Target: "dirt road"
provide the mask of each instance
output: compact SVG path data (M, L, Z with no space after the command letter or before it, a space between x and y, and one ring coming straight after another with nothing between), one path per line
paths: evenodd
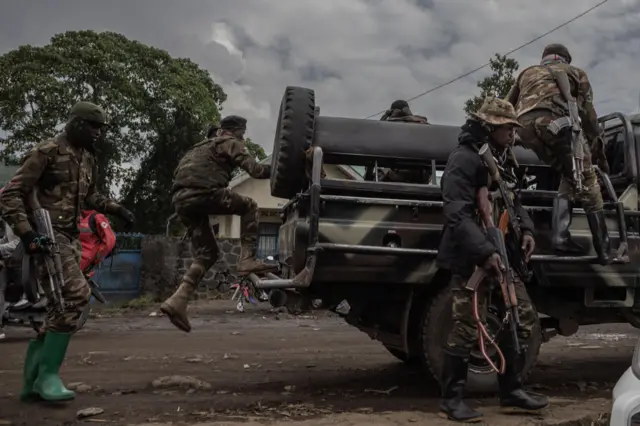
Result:
M277 317L266 308L241 313L233 311L233 302L220 301L196 307L192 321L193 331L187 334L175 330L166 318L149 316L150 311L133 314L108 314L91 320L72 342L62 376L66 383L78 391L77 400L64 406L26 405L17 401L21 377L22 360L27 339L33 335L28 330L8 329L9 338L0 344L0 425L72 425L88 423L110 425L213 425L258 425L284 422L290 425L396 425L413 423L435 425L453 424L437 418L438 388L422 376L397 361L376 342L346 324L339 318L320 313L315 316L291 317L283 314ZM540 419L515 419L497 414L496 399L475 399L491 425L566 424L588 418L589 423L608 411L612 385L629 365L635 340L634 330L627 326L601 326L582 329L580 333L569 338L558 337L543 346L539 363L530 380L533 387L552 396L553 407ZM77 412L87 408L99 408L103 413L77 421Z

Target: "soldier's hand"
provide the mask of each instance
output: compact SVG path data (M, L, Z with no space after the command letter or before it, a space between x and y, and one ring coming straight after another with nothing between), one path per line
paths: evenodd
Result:
M502 281L502 273L505 269L504 265L499 254L498 253L494 253L486 259L482 267L489 272L494 274L499 281Z
M119 205L115 213L120 218L125 221L125 229L130 229L134 223L135 221L135 217L133 213L124 207Z
M521 240L522 247L521 247L525 254L525 258L527 262L528 262L535 249L535 240L531 234L527 233L525 233L522 237L522 242Z
M48 251L48 246L51 241L47 236L39 234L32 230L20 236L20 238L26 252L30 254L41 253Z

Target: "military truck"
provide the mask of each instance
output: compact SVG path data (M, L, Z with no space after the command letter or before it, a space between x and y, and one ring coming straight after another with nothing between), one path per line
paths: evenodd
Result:
M459 130L458 126L428 125L321 116L315 103L314 90L298 87L287 87L281 103L272 158L271 194L289 200L282 209L282 222L278 239L279 275L271 274L262 279L251 277L257 287L271 289L272 305L308 306L315 300L323 301L314 307L332 309L345 299L351 308L344 316L347 322L380 342L395 357L408 364L420 365L436 377L440 377L444 340L451 327L451 293L448 287L449 274L434 265L443 225L441 192L439 186L356 180L324 179L321 173L323 164L404 168L432 168L432 176L443 170L450 152L456 147ZM533 303L539 314L539 323L529 342L528 356L522 373L525 378L534 366L541 344L556 335L570 336L582 325L623 322L640 327L640 296L636 297L639 278L638 168L640 161L636 138L640 131L640 118L614 113L600 118L606 137L612 175L600 174L612 244L629 257L608 266L597 265L594 251L582 257L552 256L550 245L550 213L560 178L530 151L518 147L514 148L524 186L520 190L525 205L536 225L536 251L530 263L533 274L527 284ZM496 386L496 376L479 351L473 351L470 363L469 388L489 392ZM591 248L591 236L584 211L576 207L571 232L579 243ZM487 320L490 331L498 331L501 322L496 305L492 302Z

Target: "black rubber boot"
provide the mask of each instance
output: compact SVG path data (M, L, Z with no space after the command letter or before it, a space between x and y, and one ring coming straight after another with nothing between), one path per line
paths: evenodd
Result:
M527 348L521 345L521 354L516 353L512 344L501 345L501 349L505 358L506 366L505 373L498 376L498 382L500 391L499 395L501 411L505 413L517 414L526 413L536 413L550 405L547 396L529 393L523 389L520 374L524 366L524 362Z
M587 214L588 223L592 234L593 245L598 258L599 263L602 265L606 265L610 264L614 256L614 255L611 249L611 245L606 224L604 212L603 210L599 210Z
M469 407L463 400L463 393L467 377L469 359L445 353L441 383L442 391L442 400L440 406L440 417L459 422L468 423L475 423L482 421L482 414Z
M559 194L554 200L553 204L552 221L552 243L553 249L557 254L572 255L582 255L586 254L586 249L572 240L569 230L572 220L572 204L568 197Z

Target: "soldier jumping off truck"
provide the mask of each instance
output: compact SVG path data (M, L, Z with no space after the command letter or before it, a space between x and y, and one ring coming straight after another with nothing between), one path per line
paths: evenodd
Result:
M161 310L177 328L186 332L191 330L186 310L189 298L193 295L198 284L207 272L218 260L219 250L215 235L209 223L209 215L240 215L242 248L238 269L239 274L259 273L271 270L275 268L255 259L257 232L257 205L254 200L230 191L227 187L236 168L240 167L256 179L269 179L271 172L271 166L257 163L248 151L243 143L247 120L238 116L228 116L221 120L219 128L211 127L206 139L193 146L180 161L175 171L172 189L172 200L177 216L188 228L191 240L194 260L184 275L178 289L161 306Z

